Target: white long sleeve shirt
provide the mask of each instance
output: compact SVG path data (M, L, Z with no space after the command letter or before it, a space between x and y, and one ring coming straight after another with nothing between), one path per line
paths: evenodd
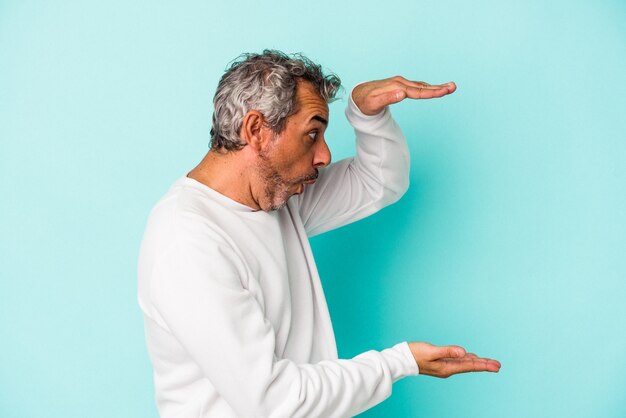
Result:
M362 218L397 200L408 188L409 153L402 133L387 109L375 116L364 116L351 99L345 114L357 133L357 157L340 161L320 170L318 181L290 199L284 208L271 212L255 211L190 178L180 178L157 204L150 215L140 254L138 300L144 315L147 344L153 366L157 405L162 417L345 417L355 415L381 402L391 394L392 383L405 376L418 374L419 370L406 341L381 351L368 351L350 359L339 359L328 309L308 238Z

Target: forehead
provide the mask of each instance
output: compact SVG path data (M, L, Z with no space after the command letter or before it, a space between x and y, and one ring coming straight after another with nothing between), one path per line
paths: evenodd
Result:
M304 81L299 81L296 90L296 95L298 106L298 112L295 114L305 117L312 117L316 115L321 116L328 121L328 105L324 99L319 94L311 83Z

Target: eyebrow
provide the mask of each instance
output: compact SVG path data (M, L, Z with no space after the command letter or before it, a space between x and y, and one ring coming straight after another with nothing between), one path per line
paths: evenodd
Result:
M320 122L326 126L328 126L328 120L323 117L319 115L316 115L312 117L311 120L316 120Z

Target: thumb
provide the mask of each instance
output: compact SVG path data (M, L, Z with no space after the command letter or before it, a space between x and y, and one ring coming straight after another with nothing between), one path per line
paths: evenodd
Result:
M457 358L464 357L466 353L465 349L459 346L443 346L439 347L435 347L434 354L435 354L434 358Z
M388 93L387 100L389 105L390 104L391 104L399 102L403 100L407 97L407 95L406 91L402 89L397 89L399 90L394 90Z
M378 106L382 109L386 106L397 103L403 100L407 97L407 93L401 89L397 89L382 93L377 96L375 101Z

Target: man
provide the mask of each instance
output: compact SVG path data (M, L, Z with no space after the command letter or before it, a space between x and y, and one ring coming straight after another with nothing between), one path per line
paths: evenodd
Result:
M333 100L341 82L335 75L325 76L320 67L302 56L288 56L275 50L246 55L234 63L222 77L215 95L211 149L197 167L176 182L151 213L142 246L139 263L139 303L144 314L147 343L154 369L157 404L162 417L342 417L356 415L389 397L392 383L403 377L420 373L442 377L469 371L499 371L498 361L480 358L458 346L438 347L425 343L401 343L379 352L371 350L350 360L338 359L332 326L308 237L356 221L399 199L408 187L409 153L401 131L392 118L387 106L403 100L440 97L455 91L455 84L430 85L397 77L360 84L351 92L346 115L357 135L357 157L330 164L331 157L324 135L329 119L328 103Z

